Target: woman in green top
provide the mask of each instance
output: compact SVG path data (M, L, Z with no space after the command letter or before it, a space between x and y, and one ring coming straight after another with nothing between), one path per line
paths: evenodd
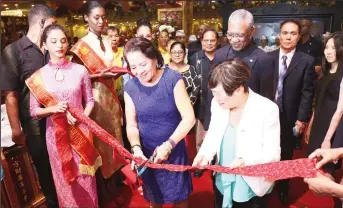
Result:
M217 159L216 163L222 166L233 168L270 162L280 160L280 135L279 112L278 106L270 100L255 93L249 89L248 84L250 77L250 70L248 66L239 60L228 60L214 67L209 76L209 87L212 91L214 96L211 107L212 116L208 132L200 149L192 165L207 165L216 155ZM219 173L215 173L215 207L266 207L265 195L271 192L274 183L264 178L248 177L238 175Z

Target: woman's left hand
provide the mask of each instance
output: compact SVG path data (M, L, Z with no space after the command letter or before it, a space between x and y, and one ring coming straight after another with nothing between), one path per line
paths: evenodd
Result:
M241 158L237 158L239 159L235 159L230 165L229 168L233 169L236 168L244 166L245 164L244 160Z
M68 122L68 124L72 125L76 125L77 124L77 120L67 111L66 113Z
M117 73L107 72L105 73L104 73L100 76L103 78L114 78L119 74Z
M157 147L154 153L155 154L154 163L161 163L168 159L169 155L169 153L165 146L163 145Z

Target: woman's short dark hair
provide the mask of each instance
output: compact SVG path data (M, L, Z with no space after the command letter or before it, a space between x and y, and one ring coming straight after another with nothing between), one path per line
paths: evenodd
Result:
M110 31L116 31L118 35L119 33L120 35L120 29L114 26L109 26L107 29L107 33Z
M334 32L325 40L324 49L326 45L328 41L328 40L333 39L336 52L336 59L337 59L339 63L338 65L337 72L342 73L343 67L343 32ZM325 58L325 62L322 68L322 70L324 75L328 75L330 70L330 65Z
M152 27L150 21L144 17L142 17L136 21L137 26L136 30L137 32L139 28L143 26L145 26L149 28L152 33Z
M250 77L251 70L250 69L244 62L238 59L229 59L229 60L222 62L217 65L215 65L211 71L210 70L208 85L210 89L212 89L218 86L218 84L222 84L225 91L228 96L231 96L234 92L236 90L241 86L243 86L245 92L248 92L248 84Z
M65 35L67 38L67 34L64 28L65 27L60 26L62 25L56 24L50 24L52 25L48 25L43 31L41 38L41 45L47 41L47 38L49 34L52 30L58 30L62 31Z
M164 65L164 61L162 56L160 52L156 49L151 41L142 37L137 37L133 38L127 42L124 48L124 57L127 63L129 68L129 63L127 60L127 54L131 52L140 52L144 54L147 58L152 59L156 59L157 61L158 68L160 68Z
M299 23L300 22L294 19L288 19L284 21L280 24L280 31L282 27L287 23L292 23L297 25L299 34L301 33L301 24Z
M176 41L177 42L172 43L170 47L170 53L171 51L175 46L179 45L182 49L185 53L186 52L186 48L184 43Z
M200 38L201 38L202 41L204 36L207 32L211 32L215 33L217 40L219 40L219 35L216 30L215 30L212 28L209 28L205 29L203 33L202 33Z

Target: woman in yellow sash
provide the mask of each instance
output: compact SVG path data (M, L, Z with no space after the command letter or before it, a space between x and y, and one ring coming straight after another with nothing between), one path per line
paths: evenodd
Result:
M25 81L31 92L30 97L30 112L32 117L40 118L47 117L46 139L48 152L59 203L59 207L98 207L98 201L96 185L95 172L101 164L101 158L93 145L92 135L85 125L76 121L67 110L68 107L75 108L83 111L85 115L89 116L93 108L94 101L91 89L91 82L87 70L84 66L69 62L66 58L66 52L68 48L68 41L64 29L59 25L53 24L45 28L42 37L42 41L45 47L49 52L51 60L48 64L34 73L34 74Z
M115 74L105 71L113 65L113 54L110 41L107 36L102 36L101 34L105 27L107 21L105 11L101 4L96 1L88 1L83 5L84 19L88 23L89 29L88 34L82 38L73 46L71 50L75 55L72 59L78 59L87 68L91 78L94 98L95 102L94 108L90 117L109 133L122 143L122 111L119 99L114 86ZM115 172L123 165L118 163L114 155L112 147L106 144L96 137L94 137L94 144L102 158L101 174L98 170L97 177L97 184L99 196L99 205L102 207L109 206L116 207L110 203L115 203L114 200L118 194L115 188L116 184ZM102 73L96 73L100 71Z

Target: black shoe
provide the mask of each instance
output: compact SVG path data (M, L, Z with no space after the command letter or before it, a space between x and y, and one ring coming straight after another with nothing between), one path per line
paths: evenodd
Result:
M283 191L280 191L279 194L279 199L282 205L287 205L288 203L288 193Z
M194 172L194 176L195 178L199 178L203 175L204 171L202 170L195 170Z

